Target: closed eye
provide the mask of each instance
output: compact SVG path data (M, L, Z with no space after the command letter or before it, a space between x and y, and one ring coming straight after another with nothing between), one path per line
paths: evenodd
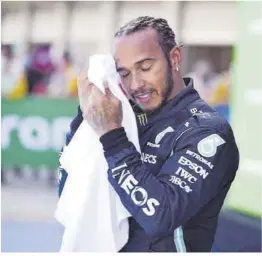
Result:
M129 71L123 68L117 68L117 72L118 72L120 76L124 78L126 77L131 73Z
M124 72L126 73L122 72L122 74L120 71L120 76L124 78L125 78L131 73L129 72Z
M144 60L144 61L140 63L140 69L143 71L149 71L153 65L153 61L151 60Z
M148 67L141 67L141 70L144 71L149 71L151 69L152 65Z

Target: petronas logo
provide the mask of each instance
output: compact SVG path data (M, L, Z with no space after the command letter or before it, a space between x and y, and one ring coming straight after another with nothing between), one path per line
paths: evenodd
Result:
M141 114L137 116L140 124L141 125L145 126L147 123L147 115L145 114Z

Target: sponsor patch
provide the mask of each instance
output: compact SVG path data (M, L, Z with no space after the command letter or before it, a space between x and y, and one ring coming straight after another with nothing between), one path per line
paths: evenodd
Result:
M187 172L184 168L180 167L179 167L175 174L184 179L185 180L186 180L191 183L195 183L197 180L198 179L191 174L192 173Z
M217 134L214 134L210 135L200 141L197 146L197 149L200 154L205 157L211 157L215 155L217 151L217 147L225 143L225 141Z
M138 115L137 115L140 125L145 126L147 124L148 120L147 119L147 115L145 114L140 114Z
M192 170L204 179L206 179L206 177L207 177L209 173L201 166L196 164L197 163L194 163L190 160L183 156L182 155L178 161L178 163L184 166L188 166L190 170L191 169Z
M193 192L192 191L192 190L187 184L185 181L181 180L181 178L174 175L171 175L169 181L173 184L177 185L178 186L187 193Z
M152 216L155 214L156 208L156 207L160 205L159 201L157 199L153 198L149 198L149 197L148 193L144 187L138 186L138 182L134 176L132 175L128 169L126 169L127 165L125 162L124 164L112 169L112 174L113 178L117 178L118 176L118 183L123 190L129 195L133 203L138 206L141 207L142 211L148 216Z
M168 126L168 127L164 129L164 130L157 134L155 138L155 142L154 143L150 142L147 142L147 145L151 147L159 148L160 147L160 143L161 141L167 133L175 132L174 131L174 129L170 126Z
M202 157L198 154L189 150L188 151L187 149L186 154L191 156L193 157L202 163L204 163L206 165L212 170L214 166L211 162L207 161L206 159Z
M145 153L142 152L141 155L141 160L145 163L156 164L157 162L157 156L155 155L153 155Z

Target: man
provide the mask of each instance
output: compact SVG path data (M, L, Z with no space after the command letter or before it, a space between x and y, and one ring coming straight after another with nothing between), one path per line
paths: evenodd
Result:
M66 139L68 143L84 117L97 132L104 149L104 154L109 166L108 179L120 198L123 204L131 214L129 240L120 252L206 252L211 250L215 234L219 213L226 195L233 180L238 167L239 157L238 151L231 128L227 122L201 99L193 87L193 81L189 78L182 79L179 68L181 60L180 50L176 43L174 34L164 19L157 19L150 17L140 17L129 22L116 33L113 53L118 71L121 76L123 84L130 98L136 114L141 150L141 156L136 150L133 144L128 141L124 130L121 126L122 115L121 102L113 96L109 89L105 96L93 85L89 82L85 72L78 78L78 85L80 105L78 114L71 124L71 131ZM62 176L59 189L60 195L66 180L66 171L62 169Z

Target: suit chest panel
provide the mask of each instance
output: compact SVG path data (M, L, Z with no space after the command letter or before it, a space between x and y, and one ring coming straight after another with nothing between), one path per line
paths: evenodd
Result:
M147 166L147 168L152 174L157 175L165 162L170 155L173 149L176 135L175 130L169 123L163 123L165 124L150 127L149 129L140 134L141 159L143 163Z

